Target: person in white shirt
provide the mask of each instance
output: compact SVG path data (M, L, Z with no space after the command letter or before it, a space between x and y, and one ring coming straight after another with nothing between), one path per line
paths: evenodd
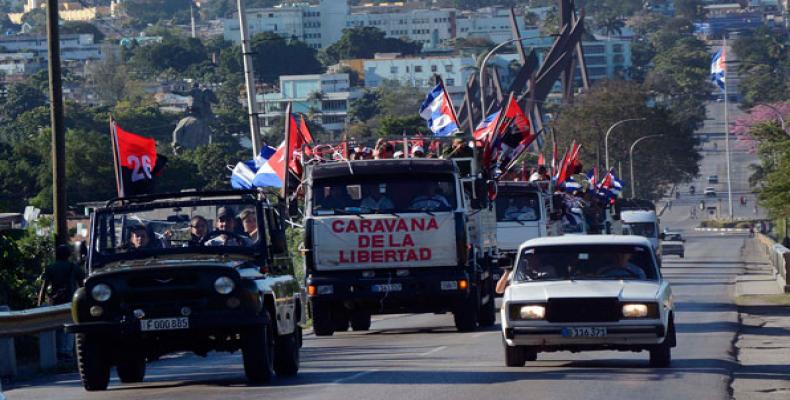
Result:
M434 183L429 183L423 186L425 194L419 195L412 200L409 208L419 210L434 210L442 208L450 209L452 207L446 197L438 193L438 185Z
M365 186L366 197L361 200L360 207L365 211L389 211L395 209L393 202L387 197L382 194L386 191L386 185L382 185L377 188L374 186Z
M520 220L537 220L537 215L534 208L529 205L525 199L519 198L515 198L512 202L509 207L505 211L505 220L517 221Z
M216 236L205 242L205 246L248 246L252 245L252 241L240 235L234 235L235 223L235 215L231 209L227 207L220 207L217 212L217 215L215 221L215 232L222 232L218 234L213 233L208 236Z

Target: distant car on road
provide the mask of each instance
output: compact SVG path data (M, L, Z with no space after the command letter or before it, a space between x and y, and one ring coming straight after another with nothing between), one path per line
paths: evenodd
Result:
M685 250L684 245L685 240L680 232L665 231L661 236L661 247L662 251L661 252L662 256L669 255L677 255L681 258L685 258L684 257Z
M508 367L518 367L536 359L539 352L604 350L637 351L647 350L650 354L650 365L656 367L668 367L671 361L671 348L676 346L673 298L669 282L661 276L651 243L645 238L637 236L607 235L573 235L533 239L521 244L509 285L503 297L501 314L505 362Z
M707 197L716 197L717 195L715 188L711 186L709 186L704 189L704 195Z
M717 184L719 183L719 179L718 175L712 175L708 176L707 180L709 184Z

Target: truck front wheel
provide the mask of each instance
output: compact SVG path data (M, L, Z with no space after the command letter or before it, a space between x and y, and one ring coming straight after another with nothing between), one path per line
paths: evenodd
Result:
M370 329L371 323L371 314L365 311L359 310L354 310L350 312L350 323L353 331L366 331Z
M478 325L478 307L477 296L471 294L470 297L464 301L462 305L457 308L453 313L455 326L459 332L470 332L476 330Z
M313 328L316 336L332 336L336 330L332 316L331 309L328 305L315 302L311 302L311 313L313 321Z

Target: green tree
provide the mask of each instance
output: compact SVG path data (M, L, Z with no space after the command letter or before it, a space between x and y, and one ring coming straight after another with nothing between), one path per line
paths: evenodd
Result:
M751 33L740 37L733 42L732 47L740 62L739 71L741 78L740 88L743 106L750 107L760 103L779 101L787 98L786 94L790 87L790 57L784 37L766 27L761 27L756 29Z
M255 35L251 40L251 45L253 53L253 63L257 79L269 83L276 83L281 75L291 75L320 73L325 70L316 57L316 52L305 43L297 40L288 40L274 33L264 32ZM220 70L222 75L243 74L243 66L240 45L222 51L220 58Z
M171 20L176 23L181 24L189 23L190 0L128 0L122 3L128 19L128 25L137 28L143 28L150 24L154 24L162 20Z
M146 75L155 75L171 69L178 73L182 73L188 70L191 66L205 62L210 60L208 53L200 40L195 38L191 38L170 36L166 36L161 43L155 43L135 48L130 60L130 64L137 70Z
M377 28L373 27L356 27L344 29L341 38L335 43L325 49L321 55L322 61L327 65L331 65L336 63L343 59L350 59L361 58L368 59L373 57L375 53L386 52L394 52L409 55L418 53L422 46L418 43L396 38L387 38L384 32Z
M352 101L349 105L349 117L354 121L361 122L365 122L369 120L380 113L381 109L379 103L381 99L378 91L368 89L363 92L361 97Z
M383 137L399 136L403 134L414 135L418 133L429 134L429 131L423 119L419 115L407 116L399 116L385 115L381 120L378 134Z
M691 20L698 20L704 16L703 1L699 0L675 0L675 11L678 16Z
M43 105L47 104L47 97L41 90L30 83L26 82L14 83L8 87L8 92L5 100L2 104L1 112L3 120L7 121L15 119L24 112Z

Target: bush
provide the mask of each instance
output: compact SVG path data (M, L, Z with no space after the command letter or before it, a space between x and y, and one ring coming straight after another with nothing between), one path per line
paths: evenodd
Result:
M53 261L54 249L54 239L51 235L37 236L35 226L24 230L9 230L0 232L0 304L7 305L13 310L18 310L31 308L37 306L37 294L41 284L40 277L45 267Z
M700 226L704 228L741 228L746 229L755 224L754 221L749 220L747 221L735 221L713 220L709 220L705 221L702 221Z

